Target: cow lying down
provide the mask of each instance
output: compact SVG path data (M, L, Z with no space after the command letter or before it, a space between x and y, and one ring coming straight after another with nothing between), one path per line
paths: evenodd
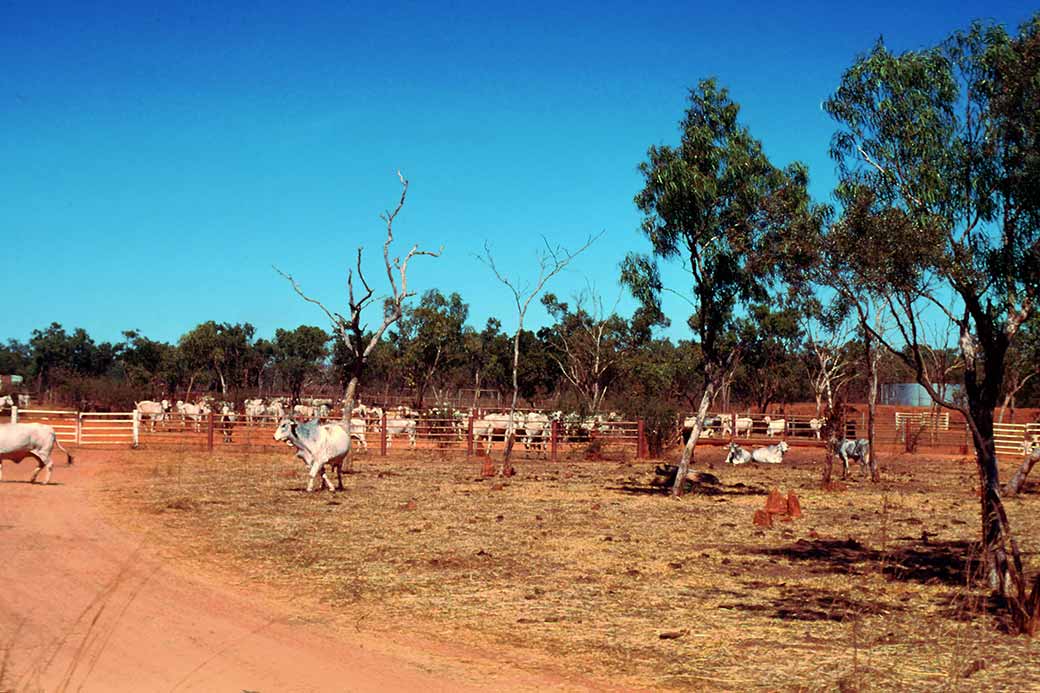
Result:
M779 443L768 446L757 448L750 452L735 443L730 443L730 451L726 459L727 464L743 464L751 462L770 464L782 464L784 453L790 448L784 440Z
M69 465L73 463L72 455L58 442L53 428L45 424L33 423L0 424L0 479L2 479L2 459L9 459L18 463L30 455L38 460L38 468L33 472L30 482L34 483L41 470L47 469L42 484L48 484L51 477L52 464L51 453L56 444L67 456Z

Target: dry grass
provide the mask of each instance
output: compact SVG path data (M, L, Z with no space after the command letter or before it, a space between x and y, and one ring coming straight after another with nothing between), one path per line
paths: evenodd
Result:
M503 483L480 479L478 461L364 459L342 494L304 494L304 469L286 453L210 458L201 453L126 452L108 475L110 508L132 528L153 533L172 555L202 566L220 563L243 576L297 593L303 590L337 608L399 624L432 623L443 638L525 647L566 660L569 670L608 675L618 682L665 688L815 690L1040 690L1040 643L1002 633L980 590L970 589L966 562L979 529L974 465L919 457L889 458L883 484L853 481L843 493L818 491L817 451L798 451L784 468L723 468L720 449L699 453L722 481L677 501L649 490L654 465L610 462L522 463L518 476ZM1032 492L1007 503L1028 566L1039 568L1040 496ZM773 486L799 493L805 518L764 530L753 526L750 518Z

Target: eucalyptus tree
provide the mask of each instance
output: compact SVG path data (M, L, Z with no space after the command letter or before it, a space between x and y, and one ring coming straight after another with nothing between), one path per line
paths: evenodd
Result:
M251 350L255 329L250 323L235 324L227 323L218 323L211 320L198 325L180 338L179 346L185 357L191 375L189 382L187 398L197 377L207 372L215 375L220 384L221 394L224 399L228 399L230 387L242 385L242 367Z
M564 379L581 398L582 410L590 415L598 413L612 385L623 375L625 354L632 341L628 321L616 314L616 304L609 312L604 310L602 297L591 288L575 296L573 308L566 302L562 302L552 293L545 294L541 301L555 321L547 335L552 360Z
M416 306L407 308L393 331L389 335L390 341L396 348L399 361L407 383L416 389L416 407L422 409L426 392L437 376L452 368L464 358L464 337L463 328L470 309L457 292L446 296L435 288L425 292Z
M806 389L801 370L800 354L804 335L800 322L798 310L791 306L783 306L774 310L769 303L757 303L748 307L747 316L738 320L737 326L739 343L744 351L741 366L741 377L734 380L734 388L742 390L761 412L766 412L770 403L777 401L783 402L800 401Z
M283 384L289 388L293 405L299 402L304 383L320 373L322 363L328 355L327 343L332 339L323 329L313 326L301 325L293 330L276 329L272 346L272 357L274 368L280 376Z
M992 587L1006 598L1015 628L1032 633L1040 623L1040 576L1029 590L1001 497L993 434L993 415L1003 387L1008 353L1040 297L1040 109L1040 19L1035 17L1012 36L1003 27L976 24L935 47L895 55L880 42L846 71L835 94L824 105L838 125L831 152L839 167L838 195L844 206L843 218L830 230L828 240L847 274L883 298L901 344L866 324L873 337L906 365L937 404L962 413L971 431L981 483L981 521L985 562ZM966 402L954 401L935 388L927 356L925 333L929 314L945 316L957 327Z
M706 79L689 92L690 104L681 123L680 143L676 146L653 146L639 168L645 185L634 201L644 216L642 230L651 244L651 254L630 253L622 263L621 279L650 313L661 315L661 294L669 290L682 296L692 308L688 323L697 338L703 355L701 377L703 388L692 433L682 455L672 493L680 496L708 410L723 381L739 360L743 348L737 339L737 322L742 308L767 298L777 275L776 252L787 234L813 235L822 213L812 205L807 190L808 172L802 163L780 168L770 162L758 140L738 121L739 107L713 79ZM666 286L658 263L662 261L679 264L685 272L683 286Z

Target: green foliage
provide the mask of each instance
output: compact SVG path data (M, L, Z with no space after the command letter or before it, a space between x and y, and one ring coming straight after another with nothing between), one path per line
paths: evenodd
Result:
M246 368L250 359L255 328L249 323L239 324L208 322L200 324L181 337L179 347L187 369L193 374L204 375L208 372L216 376L221 385L221 391L226 395L232 386L245 386Z
M812 394L806 391L807 381L800 363L799 354L803 347L799 312L790 306L774 310L766 302L750 306L748 317L739 320L739 339L745 351L740 368L735 375L733 384L734 394L746 394L746 399L755 403L759 411L765 411L770 403L778 400L784 402L811 399Z
M445 297L439 290L431 289L424 293L417 306L405 309L402 316L389 336L390 343L394 346L399 367L407 385L417 389L417 403L421 406L427 388L436 377L453 368L465 360L465 341L463 328L469 312L468 304L464 303L457 292Z
M308 378L315 376L320 372L321 366L328 355L327 343L332 339L323 329L312 326L302 325L293 330L276 329L274 339L270 346L273 364L283 383L289 390L294 402L298 402L304 385Z
M766 299L777 274L776 258L781 247L793 237L811 237L824 212L812 205L806 189L807 177L805 166L795 163L782 170L769 162L760 144L738 120L739 108L726 91L709 78L690 91L690 105L681 124L680 146L651 147L640 169L645 185L634 201L644 215L642 229L652 246L651 256L631 253L622 264L622 280L643 305L642 322L661 316L660 295L663 290L657 260L680 262L690 274L690 286L675 289L690 300L693 310L688 322L700 341L707 377L718 379L734 363L737 307Z
M933 48L894 55L880 42L845 73L836 94L824 106L840 125L831 145L841 178L837 193L847 211L826 239L829 268L853 290L864 289L890 296L906 342L921 343L917 303L922 297L947 314L978 346L965 373L967 395L976 411L992 410L1002 385L1005 355L1019 324L1040 298L1040 183L1040 116L1036 115L1040 87L1039 21L1035 17L1013 37L1002 27L977 23ZM925 380L923 360L916 354L906 360ZM958 303L937 298L945 288L958 297Z

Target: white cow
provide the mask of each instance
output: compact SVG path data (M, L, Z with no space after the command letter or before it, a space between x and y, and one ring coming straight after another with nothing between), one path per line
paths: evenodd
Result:
M756 448L751 454L753 461L768 464L782 464L784 454L790 448L786 441L781 441L780 443L768 446Z
M476 442L486 437L486 453L490 454L494 435L505 435L509 427L510 417L509 413L492 413L474 421L473 428L473 437ZM525 425L523 413L516 413L513 420L514 430L514 435L519 436Z
M342 464L350 450L350 436L340 425L333 423L321 425L316 419L305 423L299 423L289 418L283 418L274 432L274 440L283 441L297 449L297 457L301 458L309 469L308 492L314 491L314 485L320 472L322 485L333 491L333 487L325 471L325 465L332 465L337 471L337 490L343 490L342 477Z
M746 450L739 445L731 442L729 448L729 453L725 461L728 464L744 464L751 461L751 453Z
M18 394L17 396L19 408L28 408L30 405L30 394Z
M837 453L843 464L843 478L848 477L850 459L856 460L860 466L862 474L866 475L870 464L870 456L869 441L866 439L842 439L838 444L837 449Z
M362 450L367 450L367 441L366 437L367 427L367 422L361 418L351 418L349 424L350 432L350 436L361 444Z
M244 400L244 411L247 423L251 424L257 419L264 416L265 410L263 400L258 398Z
M265 415L280 419L285 418L285 409L284 404L281 399L276 398L270 401L264 409Z
M821 430L825 419L817 418L811 418L808 423L811 430L815 433L815 437L820 440L821 434Z
M735 435L745 434L746 436L750 437L752 429L753 421L750 417L736 417L735 422ZM724 435L730 435L734 434L734 423L732 417L728 416L722 416L722 427Z
M782 435L786 429L786 420L783 418L774 420L769 416L765 416L763 420L766 425L766 435L769 437L773 437L777 435Z
M298 404L293 407L293 417L299 419L311 419L315 417L317 412L314 406L302 404Z
M30 483L34 483L41 470L46 469L46 474L42 483L46 484L50 482L52 466L51 453L55 445L67 455L67 464L73 464L73 457L59 442L52 427L37 423L15 423L11 424L0 424L0 479L2 479L2 459L9 459L17 463L26 457L33 456L38 460L38 466L31 476Z
M778 444L756 448L751 453L734 443L730 443L730 452L726 459L726 463L733 464L743 464L751 462L757 462L767 464L778 464L782 463L784 454L789 448L788 444L784 440Z
M395 435L407 434L409 441L409 447L414 449L416 444L416 431L417 427L415 419L405 418L387 418L386 423L386 432L387 448L391 447L392 441Z
M0 397L0 410L5 409L9 409L14 407L14 398L10 395L4 395Z
M204 416L203 406L200 404L193 404L178 400L175 405L175 409L181 416L182 422L187 423L190 419L193 423L193 427L196 432L201 431L201 423Z
M143 420L146 416L150 423L150 429L154 432L156 421L161 422L165 420L166 414L170 409L170 402L164 399L159 402L148 400L139 402L135 402L135 408Z
M544 455L546 448L546 440L550 437L551 425L549 416L541 412L528 412L524 418L524 436L522 441L527 449L540 450Z

